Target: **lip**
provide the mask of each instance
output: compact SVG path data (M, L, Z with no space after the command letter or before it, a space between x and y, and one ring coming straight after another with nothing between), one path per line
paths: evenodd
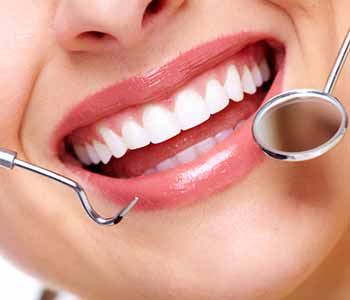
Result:
M133 197L138 196L140 200L135 209L149 210L178 207L182 206L238 183L250 173L250 171L264 161L266 157L255 143L251 134L251 130L254 114L230 137L193 163L183 165L171 170L150 175L126 179L118 179L100 175L85 170L80 167L64 154L62 142L66 135L76 129L92 123L104 117L117 112L129 106L165 98L188 81L238 52L248 45L264 40L280 43L267 34L249 33L243 32L236 35L217 39L195 48L181 55L166 65L147 72L142 76L134 77L100 91L84 100L66 115L57 128L52 140L53 149L65 162L68 171L72 172L80 178L84 186L103 194L107 199L119 205L126 205ZM282 76L284 67L281 63L273 84L261 105L273 96L281 91Z

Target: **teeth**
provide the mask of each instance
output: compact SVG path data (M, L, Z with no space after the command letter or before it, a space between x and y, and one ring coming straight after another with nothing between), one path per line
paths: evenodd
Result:
M148 175L156 173L158 171L154 168L149 168L151 169L147 169L144 173L143 175Z
M218 144L224 140L235 131L231 128L218 133L215 137L211 137L188 148L177 154L173 157L167 159L158 164L155 168L151 168L146 170L142 175L147 175L176 168L179 165L192 162L196 160L199 156L208 152ZM244 122L242 120L239 124Z
M182 129L185 130L192 128L208 120L210 116L210 114L207 108L205 103L202 98L198 93L193 90L188 89L178 94L175 101L175 111L177 118L179 121Z
M142 127L136 120L131 117L122 122L121 130L121 136L105 126L98 129L100 137L82 145L73 145L76 154L83 165L98 164L102 161L106 165L112 157L121 158L127 153L128 149L132 150L144 147L151 143L156 144L166 141L177 135L183 130L187 130L197 126L208 120L211 114L215 114L223 110L229 105L230 99L236 102L244 100L244 93L253 94L267 81L271 79L271 72L267 60L263 59L259 64L254 63L251 69L246 65L243 66L241 75L234 64L228 65L224 86L218 79L211 79L207 81L204 98L194 89L184 89L176 95L174 105L174 112L163 106L154 104L144 106L142 114ZM206 153L214 147L217 143L222 141L232 134L233 129L228 129L212 137L205 140L179 153L172 159L168 159L160 163L157 167L146 170L144 174L151 174L163 170L174 168L177 164L188 163L196 159L201 154ZM238 123L237 129L242 124ZM102 142L97 141L102 138Z
M97 152L93 146L89 144L86 144L86 148L89 158L91 159L92 163L96 165L100 163L100 159L97 153Z
M252 73L254 80L255 84L257 87L261 87L263 83L263 79L260 69L257 65L258 64L254 64L253 68L252 69Z
M224 109L229 103L229 99L226 93L224 88L220 83L219 81L215 80L211 80L207 83L205 101L207 105L208 109L211 114L214 114Z
M232 65L228 67L227 75L224 87L227 94L229 98L236 102L242 101L244 97L244 96L241 84L239 73L236 66Z
M123 138L128 148L132 150L135 149L141 148L148 145L150 143L150 139L146 131L146 130L133 120L128 120L123 123L122 128L122 132Z
M150 138L151 142L155 144L160 143L173 137L180 133L181 129L180 129L174 113L171 112L167 109L163 107L156 105L151 105L146 107L143 113L143 125L148 134Z
M188 148L181 152L176 155L176 159L181 163L188 163L193 161L197 159L198 155L196 151L196 150L195 146L191 146L193 147Z
M87 152L87 151L84 146L78 145L73 145L73 146L75 153L81 162L85 165L89 165L93 162L92 161L89 156Z
M266 59L264 59L260 64L260 68L264 83L265 82L269 80L271 76L271 72Z
M156 170L160 172L161 171L165 171L176 167L178 164L174 158L170 158L160 163L156 166Z
M213 148L214 148L217 143L216 142L214 138L211 137L195 145L195 147L198 153L200 154L204 154L208 152Z
M253 76L252 75L248 67L245 65L243 68L242 83L243 91L246 93L251 95L256 93L256 87Z
M231 129L227 129L215 135L215 141L219 143L223 141L228 137L234 132L234 130L230 128Z
M119 158L123 156L127 151L127 148L122 138L116 134L111 130L107 128L100 128L100 130L99 131L103 139L114 157Z
M108 147L103 144L99 142L94 140L93 143L94 146L98 156L99 156L100 160L105 164L107 164L110 160L112 158L112 154Z

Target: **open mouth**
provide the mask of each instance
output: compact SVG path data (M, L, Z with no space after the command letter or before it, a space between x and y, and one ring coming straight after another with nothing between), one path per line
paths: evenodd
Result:
M132 81L120 84L99 94L94 95L80 106L80 110L86 108L87 114L78 118L76 110L65 118L60 134L63 137L58 140L59 156L66 166L81 177L83 181L91 185L113 202L124 204L137 195L140 199L139 208L152 209L178 206L198 198L215 192L244 178L252 168L262 161L262 155L254 144L250 132L252 117L259 107L269 95L281 68L284 54L282 45L274 41L247 36L238 43L231 38L225 38L206 44L178 58L168 66L168 73L159 70L145 74L147 78L161 74L162 77L157 80L158 88L148 82L146 88ZM122 98L120 92L126 89L126 96L137 98L127 104L112 99ZM91 112L91 103L100 103L101 107L95 106L99 111ZM196 64L183 64L191 57L200 67L195 68ZM141 98L137 87L146 92ZM190 71L180 71L187 66ZM66 126L70 121L72 129ZM170 71L181 73L173 75Z

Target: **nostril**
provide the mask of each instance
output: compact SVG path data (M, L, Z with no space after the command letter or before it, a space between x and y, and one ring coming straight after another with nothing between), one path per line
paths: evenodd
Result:
M165 8L166 4L169 1L165 0L152 0L148 5L145 11L142 23L144 25L148 22L161 11Z
M78 44L81 49L90 49L90 51L99 49L109 49L109 47L114 47L117 40L115 37L107 33L102 32L98 31L85 31L76 36L75 41L75 43L79 43Z
M114 48L116 44L117 40L115 37L110 34L100 31L85 31L78 34L72 41L70 48L71 50L76 51L83 52L88 51L92 52L99 51L103 51L101 50L107 51Z
M162 6L163 6L165 1L163 0L152 0L147 7L146 12L146 14L154 14L161 10Z
M87 31L89 32L84 32L79 34L77 37L79 39L84 39L82 40L90 39L97 40L101 40L105 38L106 38L107 34L103 33L104 32L94 31Z

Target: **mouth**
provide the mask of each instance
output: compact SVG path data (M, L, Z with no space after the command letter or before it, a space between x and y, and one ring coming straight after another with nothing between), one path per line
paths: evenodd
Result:
M136 196L140 199L137 208L146 210L177 207L186 205L237 184L264 160L264 155L254 143L251 134L251 126L254 115L258 108L274 94L279 93L285 54L283 44L270 37L254 34L244 33L237 36L223 38L207 43L185 53L161 68L155 69L107 88L89 97L67 114L60 124L54 137L53 145L57 155L68 170L80 178L83 185L91 187L113 203L124 205Z

